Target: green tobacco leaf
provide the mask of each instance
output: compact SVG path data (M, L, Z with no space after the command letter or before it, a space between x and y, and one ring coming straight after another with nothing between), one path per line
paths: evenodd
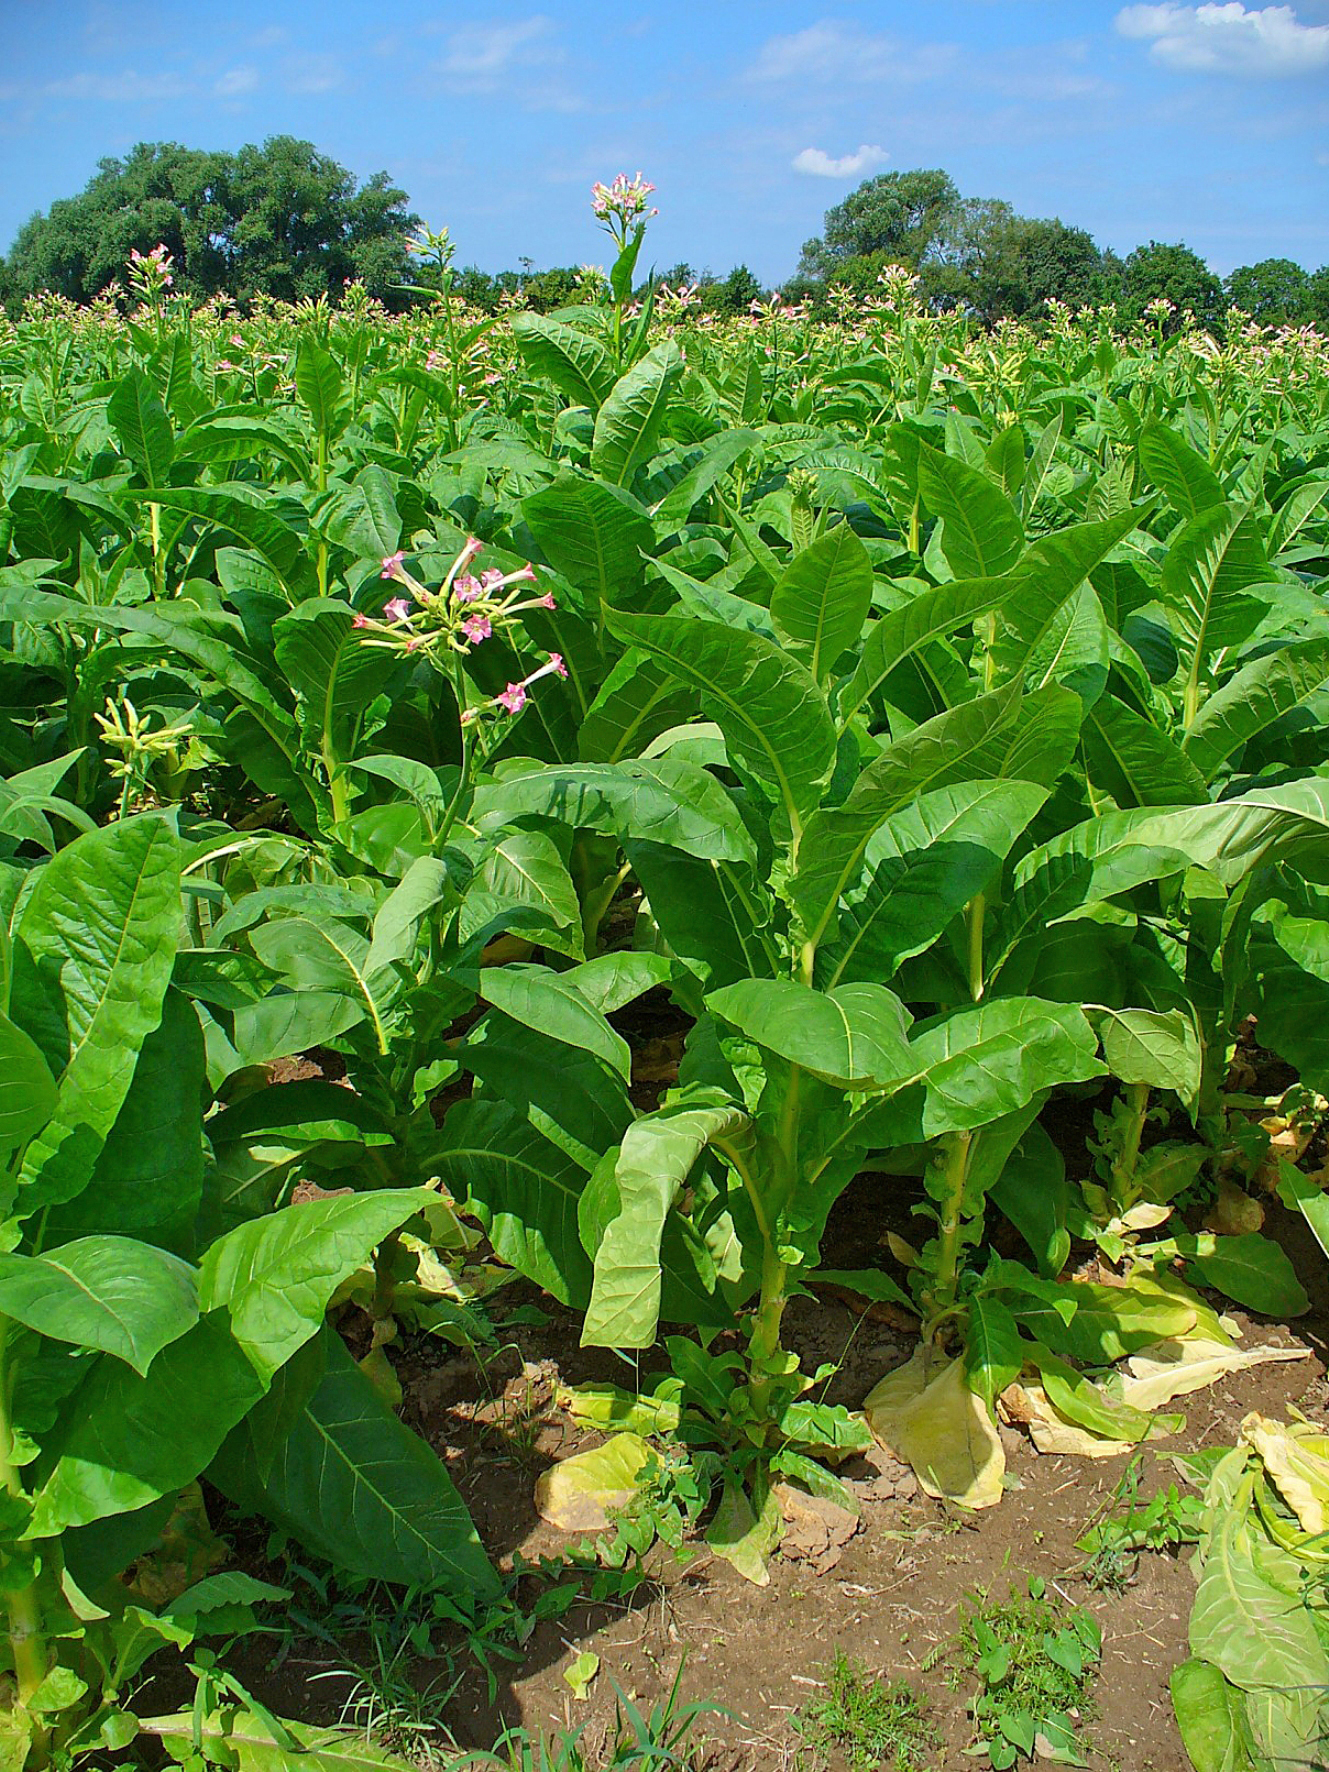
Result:
M809 820L788 893L808 939L816 944L834 932L837 903L858 877L874 831L911 802L953 783L1003 779L1052 785L1074 752L1081 712L1078 698L1054 684L1021 699L1016 687L986 695L939 714L888 746L863 770L842 806L817 810Z
M703 1149L717 1139L740 1141L750 1126L747 1115L733 1103L691 1104L685 1099L638 1119L624 1135L607 1189L611 1204L594 1257L594 1281L581 1337L583 1346L650 1347L657 1335L662 1290L661 1249L666 1216Z
M340 761L352 756L370 704L385 690L398 662L390 650L364 645L354 626L354 613L348 603L333 599L307 599L273 626L276 662L302 702L310 741L324 745Z
M677 345L669 338L658 344L616 381L597 412L591 456L592 470L614 485L627 486L656 448L671 394L682 374L683 362Z
M1266 612L1273 590L1262 596L1248 595L1251 586L1266 584L1272 575L1263 548L1258 521L1252 513L1236 506L1222 505L1202 512L1184 525L1171 540L1162 573L1162 599L1192 660L1200 664L1214 652L1240 644L1252 634Z
M1329 1259L1329 1195L1289 1162L1282 1158L1278 1165L1278 1193L1285 1207L1301 1212L1325 1255Z
M626 1042L568 981L568 976L532 964L485 968L481 975L480 992L482 998L518 1022L554 1040L585 1050L600 1058L627 1080L630 1072L630 1052Z
M105 1355L71 1402L72 1417L56 1428L54 1468L35 1498L33 1537L54 1536L68 1528L139 1508L192 1482L211 1461L227 1433L258 1400L265 1386L231 1335L224 1313L213 1313L160 1351L145 1377Z
M195 1006L175 987L166 991L161 1021L142 1043L124 1101L94 1165L90 1183L75 1199L51 1207L45 1224L47 1246L92 1233L115 1233L136 1237L191 1258L194 1254L197 1218L204 1182L204 1141L200 1114L206 1088L206 1059L203 1033Z
M761 444L756 432L744 429L724 431L704 444L700 457L682 478L653 509L653 515L663 534L671 527L685 525L693 508L723 477L738 461Z
M186 1333L199 1316L196 1273L186 1262L150 1245L119 1236L94 1236L68 1243L45 1255L0 1254L0 1314L55 1339L115 1356L144 1375L160 1350Z
M639 755L653 739L677 725L683 724L694 714L697 704L695 693L678 682L662 663L633 649L620 658L602 684L584 718L578 734L578 755L582 761L615 763Z
M1148 1437L1155 1424L1154 1418L1148 1411L1136 1408L1115 1398L1044 1348L1036 1347L1032 1354L1048 1399L1058 1413L1073 1424L1105 1439L1137 1444Z
M731 630L718 624L679 617L636 617L614 614L609 625L618 637L661 659L676 676L699 691L704 708L723 730L733 756L775 789L796 828L814 804L834 761L836 734L826 704L810 671L760 636Z
M138 1051L160 1019L173 964L180 899L180 843L165 819L146 814L79 837L44 866L22 906L15 930L11 1012L38 1045L60 1088L54 1114L28 1145L20 1175L24 1214L76 1197L85 1186L128 1092Z
M1097 1025L1107 1067L1120 1082L1174 1090L1188 1106L1198 1095L1202 1060L1200 1045L1193 1017L1180 1010L1161 1012L1138 1009L1094 1009L1089 1013Z
M1240 1689L1232 1685L1218 1668L1201 1659L1191 1658L1172 1669L1169 1682L1179 1732L1194 1772L1262 1772L1251 1756L1244 1697Z
M296 391L310 418L316 432L325 439L330 439L344 427L345 420L342 409L344 379L340 365L327 349L312 335L306 334L300 341L296 351L294 374Z
M841 697L841 717L848 720L880 686L895 668L934 639L960 632L999 604L1025 581L1016 572L1003 577L957 580L921 592L908 603L885 614L869 627L859 665Z
M151 503L221 529L254 550L274 570L288 592L298 583L304 562L300 537L271 506L256 498L246 482L240 482L248 496L226 487L157 487L122 495L133 502Z
M915 1028L909 1044L909 1074L926 1082L926 1099L922 1112L922 1134L929 1139L951 1131L972 1129L1022 1108L1041 1090L1102 1075L1103 1068L1095 1056L1097 1042L1080 1008L1029 998L991 1001L951 1012Z
M1195 1309L1183 1300L1167 1298L1160 1293L1082 1281L1073 1281L1043 1287L1038 1297L1021 1298L1014 1308L1021 1325L1039 1342L1060 1356L1094 1366L1107 1365L1153 1343L1181 1335L1195 1325ZM1003 1268L995 1283L1004 1286L1007 1275ZM1068 1321L1065 1312L1073 1305Z
M1319 1638L1311 1610L1301 1599L1301 1570L1295 1557L1266 1539L1255 1540L1246 1513L1249 1478L1233 1503L1223 1504L1212 1529L1189 1624L1191 1654L1219 1668L1235 1686L1252 1693L1263 1687L1289 1692L1322 1693L1329 1685L1329 1655Z
M107 404L107 418L122 448L148 485L167 486L175 454L171 426L165 407L146 378L136 369L116 383Z
M1040 1275L1051 1281L1062 1271L1070 1254L1071 1240L1065 1226L1070 1193L1062 1155L1037 1120L1027 1128L987 1195L1019 1231L1035 1257Z
M599 1014L609 1016L670 979L672 965L668 958L658 953L618 951L599 955L578 965L561 976Z
M228 1704L221 1712L202 1716L194 1712L138 1719L138 1732L161 1740L173 1760L182 1763L201 1750L212 1762L235 1766L238 1772L402 1772L410 1762L366 1739L363 1733L312 1726L296 1722L279 1722L269 1713Z
M749 978L712 993L706 1000L707 1008L759 1045L839 1087L861 1090L883 1087L911 1076L916 1067L906 1036L909 1018L898 998L883 986L869 983L842 986L831 992L816 991L790 980Z
M864 846L862 884L846 890L836 916L838 939L818 950L816 983L829 987L856 980L889 980L903 960L926 949L973 897L984 891L1007 853L1047 799L1047 789L1021 781L995 781L940 788L921 797L884 821Z
M599 610L630 601L644 579L644 558L655 547L655 531L644 508L624 490L608 482L566 474L544 489L523 499L521 511L546 560Z
M276 1450L265 1481L255 1475L259 1452L246 1425L230 1439L208 1474L230 1498L249 1511L261 1512L310 1550L352 1574L426 1590L442 1589L484 1599L496 1597L501 1588L446 1468L422 1438L397 1420L335 1334L326 1334L327 1370Z
M430 1158L448 1190L477 1214L498 1257L563 1304L583 1309L590 1295L591 1269L578 1230L578 1202L586 1181L586 1169L504 1101L480 1098L456 1104L447 1116L441 1141Z
M768 1566L781 1534L780 1510L773 1493L763 1484L759 1487L760 1507L756 1509L745 1490L736 1481L726 1481L720 1504L706 1532L706 1543L715 1555L730 1563L743 1578L759 1586L767 1586L770 1580Z
M5 1155L23 1145L41 1129L54 1112L58 1101L57 1087L42 1053L31 1038L5 1016L0 1013L0 1155Z
M1173 508L1189 519L1223 502L1224 495L1217 477L1202 457L1173 430L1154 420L1142 427L1138 442L1140 463L1148 479L1164 492Z
M633 1116L627 1085L621 1073L596 1054L553 1040L492 1009L477 1026L455 1056L481 1080L487 1095L501 1099L589 1173L605 1151L620 1141Z
M199 1301L202 1311L228 1310L233 1337L265 1383L318 1329L334 1289L364 1262L385 1237L436 1197L426 1189L391 1189L342 1197L309 1200L237 1227L212 1244L200 1264Z
M472 819L482 824L501 819L504 823L523 817L554 818L572 828L586 828L625 840L636 839L670 845L697 857L720 861L750 862L754 856L754 843L731 797L709 771L684 760L665 757L648 761L596 764L536 766L529 771L506 773L500 782L483 785L476 793Z
M749 976L765 977L778 969L778 959L768 936L774 907L750 868L740 864L712 861L685 853L681 848L629 839L623 849L649 902L650 913L668 943L671 953L713 989Z
M1280 1246L1256 1231L1238 1235L1203 1238L1177 1236L1178 1247L1202 1282L1248 1308L1269 1316L1284 1317L1306 1314L1311 1304L1287 1255Z
M824 683L837 659L858 640L870 609L873 583L872 562L863 544L846 522L824 534L795 556L771 593L770 611L775 624L818 682Z
M575 404L597 409L615 384L613 365L606 347L594 336L555 318L520 312L511 318L512 337L531 372L550 381Z
M966 1375L971 1388L984 1399L990 1411L995 1411L996 1397L1018 1378L1024 1363L1024 1349L1014 1316L998 1299L978 1292L971 1300L964 1340Z
M1205 700L1183 743L1187 757L1205 780L1212 780L1224 764L1250 740L1313 697L1329 680L1329 637L1288 643L1246 665Z
M943 522L942 551L957 580L1000 576L1015 564L1023 547L1023 531L1012 504L985 473L954 458L925 447L919 451L919 485L924 502Z
M331 919L320 922L299 916L275 918L251 932L250 941L260 960L291 979L298 991L337 993L353 1001L359 1015L367 1014L373 1025L380 1052L389 1050L384 1020L397 980L369 974L370 941L357 930Z
M1208 800L1205 781L1192 759L1170 735L1145 716L1109 695L1100 698L1087 715L1082 737L1087 771L1096 788L1108 791L1120 807L1202 804Z

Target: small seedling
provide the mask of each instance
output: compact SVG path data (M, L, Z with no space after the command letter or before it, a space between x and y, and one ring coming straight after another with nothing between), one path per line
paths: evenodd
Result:
M963 1617L956 1644L960 1674L977 1674L979 1684L970 1705L976 1731L976 1749L984 1751L997 1772L1034 1757L1085 1766L1076 1731L1090 1709L1090 1688L1101 1653L1101 1630L1091 1615L1077 1607L1059 1608L1047 1598L1044 1581L1033 1577L1024 1596L1015 1593L999 1604L982 1595Z
M838 1651L827 1673L827 1695L801 1707L792 1720L814 1765L825 1766L833 1749L840 1753L854 1772L922 1772L932 1763L931 1752L940 1739L931 1724L928 1705L905 1680L887 1683L872 1675L863 1663Z
M1087 1556L1083 1575L1091 1586L1101 1591L1121 1592L1134 1578L1142 1550L1166 1550L1199 1541L1203 1510L1202 1497L1184 1492L1175 1483L1145 1502L1138 1499L1143 1467L1138 1457L1131 1461L1114 1491L1112 1510L1095 1523L1077 1542L1077 1548Z

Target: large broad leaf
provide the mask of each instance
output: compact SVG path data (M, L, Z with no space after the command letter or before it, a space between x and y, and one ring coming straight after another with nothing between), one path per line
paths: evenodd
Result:
M370 941L356 929L334 920L319 922L303 917L281 917L264 924L250 934L254 951L264 963L287 975L299 991L330 992L342 995L354 1004L358 1015L368 1015L381 1053L388 1051L385 1021L390 999L401 983L396 976L370 972Z
M591 1269L578 1232L577 1205L586 1181L586 1169L502 1100L479 1098L455 1105L446 1119L442 1140L430 1156L445 1186L479 1216L497 1256L562 1304L584 1308L590 1294Z
M871 560L864 545L846 522L826 533L796 555L771 592L770 611L775 624L819 683L825 681L839 656L858 640L870 609L873 577Z
M773 904L751 869L744 864L710 860L664 844L628 839L623 847L648 901L650 913L674 955L711 987L775 973L780 966L780 954L771 936Z
M161 1739L174 1763L182 1763L200 1750L212 1762L235 1766L238 1772L402 1772L408 1761L367 1739L363 1731L346 1731L288 1721L278 1723L273 1714L227 1704L221 1711L202 1716L193 1711L176 1715L137 1719L140 1734Z
M4 1015L0 1015L0 1157L23 1145L38 1132L54 1112L58 1101L57 1087L44 1057L32 1039Z
M168 485L174 454L171 425L165 408L147 379L135 369L116 383L107 404L107 417L123 450L150 486Z
M522 513L548 563L589 599L594 609L602 610L613 603L628 603L643 581L645 556L655 545L655 532L645 509L633 498L614 483L566 474L547 487L523 500Z
M509 1105L584 1170L592 1171L605 1150L619 1142L633 1115L627 1084L619 1071L596 1054L545 1036L494 1010L487 1015L455 1055L483 1082L485 1099L496 1097Z
M204 1038L195 1006L179 990L171 987L165 996L161 1021L142 1043L126 1097L95 1163L89 1185L73 1200L52 1206L44 1223L47 1246L92 1233L113 1232L139 1238L192 1259L204 1177L204 1146L201 1113L206 1084Z
M1022 575L1016 573L997 579L988 578L957 580L924 591L902 606L889 612L869 627L860 663L841 697L841 718L848 719L884 682L893 670L934 639L959 632L998 606L1016 588L1023 585Z
M814 804L833 764L836 738L834 724L814 678L805 667L756 634L736 632L718 624L675 617L632 617L614 614L609 625L620 638L660 658L679 679L692 685L725 735L732 756L775 790L796 829Z
M1245 1698L1240 1689L1232 1684L1217 1667L1194 1657L1173 1668L1169 1682L1179 1732L1194 1772L1257 1772L1245 1711Z
M581 1337L583 1345L647 1348L655 1341L661 1305L661 1244L668 1212L702 1151L715 1139L741 1139L749 1126L747 1115L732 1102L694 1105L681 1101L642 1118L627 1130L605 1186L611 1202L602 1214L603 1232L594 1254L594 1283Z
M1257 1231L1230 1236L1204 1237L1178 1236L1178 1245L1203 1284L1216 1289L1246 1307L1277 1318L1301 1315L1310 1309L1310 1302L1284 1249Z
M1193 1016L1178 1010L1162 1012L1139 1009L1105 1009L1093 1011L1109 1072L1121 1082L1174 1090L1188 1106L1195 1100L1200 1086L1202 1054Z
M316 432L325 440L335 436L346 423L342 407L344 380L340 364L313 334L306 334L300 341L296 351L294 376L296 391L310 418Z
M707 1008L759 1045L839 1087L861 1090L884 1087L911 1075L915 1066L907 1039L908 1015L894 994L879 984L850 984L825 993L788 980L752 978L723 988L707 997Z
M1206 781L1213 779L1223 765L1251 739L1309 699L1329 681L1329 638L1319 638L1286 644L1246 665L1205 700L1184 741L1185 753Z
M239 1506L266 1515L317 1555L354 1574L416 1588L449 1590L483 1598L496 1597L501 1588L449 1473L429 1446L396 1418L335 1335L327 1333L325 1374L274 1452L265 1479L258 1479L260 1422L235 1433L209 1471L210 1478Z
M371 703L384 691L398 663L392 651L364 645L353 624L354 614L347 602L330 599L310 599L300 604L273 627L275 659L303 705L310 742L321 743L340 761L352 755Z
M591 457L592 470L614 485L627 486L655 450L673 388L681 376L683 365L679 348L668 338L655 346L613 384L596 417Z
M1329 1656L1317 1633L1312 1611L1301 1599L1301 1571L1296 1557L1262 1536L1255 1541L1243 1505L1224 1508L1210 1537L1189 1626L1191 1653L1219 1668L1232 1683L1247 1692L1267 1686L1288 1692L1323 1692L1329 1685Z
M626 1080L630 1070L629 1045L562 975L535 964L485 968L480 980L480 996L514 1020L548 1038L588 1051L607 1063Z
M966 783L933 790L885 820L866 842L862 883L844 894L837 914L838 940L819 949L817 982L829 986L858 979L888 980L903 960L926 949L970 900L985 889L1011 847L1048 797L1044 787L1021 781Z
M126 1237L98 1236L77 1240L43 1256L0 1254L0 1314L51 1338L112 1355L144 1375L161 1349L187 1332L199 1317L195 1270L173 1255Z
M661 662L632 649L618 661L600 687L583 720L578 735L578 758L590 762L616 762L639 755L655 738L692 718L697 706L696 694L677 680Z
M1200 664L1215 652L1241 643L1251 635L1263 617L1273 592L1259 598L1248 594L1249 587L1267 582L1272 576L1261 541L1259 525L1253 513L1234 506L1221 505L1204 511L1186 523L1171 540L1162 575L1162 596L1189 657Z
M818 809L809 820L788 892L808 938L815 944L833 933L837 902L858 876L873 832L910 802L950 784L997 779L1020 780L1051 785L1074 753L1082 705L1073 694L1053 684L1022 700L1016 686L981 697L935 716L887 747L865 768L841 807Z
M234 536L261 556L273 569L289 592L298 585L304 560L300 535L243 481L244 492L231 487L159 487L125 494L131 501L154 503Z
M614 384L613 366L607 349L597 338L556 318L523 313L514 316L511 323L512 336L532 372L549 380L576 405L598 408Z
M1204 459L1173 430L1154 420L1142 427L1138 443L1140 463L1148 479L1164 492L1173 508L1189 519L1223 502L1223 491L1217 477Z
M924 502L943 522L942 551L957 580L998 577L1015 564L1023 547L1023 530L1012 505L987 474L952 457L925 447L919 451L919 485Z
M160 1351L145 1377L105 1354L68 1405L54 1437L55 1465L36 1497L32 1535L44 1537L115 1514L132 1511L193 1481L213 1459L225 1436L262 1395L264 1384L232 1336L224 1313L213 1313Z
M1065 1227L1070 1192L1061 1153L1037 1120L1027 1127L987 1194L1024 1237L1044 1278L1053 1279L1060 1273L1070 1255L1071 1239Z
M753 430L737 429L722 432L704 445L700 457L654 508L652 513L663 532L671 526L685 524L693 508L741 458L759 446L761 440Z
M59 1084L59 1098L50 1120L27 1146L20 1178L24 1213L74 1198L88 1182L102 1146L126 1098L140 1046L160 1020L172 969L180 899L179 841L164 819L146 814L78 838L45 865L24 902L15 933L11 1013L36 1042Z
M733 801L713 775L693 763L669 757L610 764L559 765L506 770L500 782L482 785L475 797L472 818L483 824L540 816L607 835L671 845L699 857L720 861L751 862L755 853L753 841Z
M213 1243L202 1260L199 1278L199 1303L204 1312L227 1309L234 1338L265 1383L318 1330L332 1292L393 1231L437 1197L425 1189L392 1189L300 1203L237 1227Z
M1082 734L1087 772L1095 787L1110 794L1120 807L1201 804L1208 800L1205 782L1194 763L1169 734L1146 717L1109 695L1100 698L1089 711Z

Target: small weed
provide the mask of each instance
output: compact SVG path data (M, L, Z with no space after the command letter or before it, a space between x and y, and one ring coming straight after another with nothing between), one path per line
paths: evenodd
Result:
M1043 1581L1031 1579L1026 1597L1013 1592L1007 1602L993 1602L984 1595L963 1615L956 1647L961 1673L977 1674L980 1684L970 1704L978 1742L997 1772L1036 1756L1074 1765L1086 1764L1079 1750L1077 1727L1089 1710L1090 1687L1101 1652L1101 1631L1092 1616L1078 1608L1060 1609L1047 1598Z
M854 1772L922 1772L931 1762L931 1752L940 1739L930 1724L928 1707L907 1682L882 1683L862 1664L838 1651L828 1672L827 1695L801 1707L792 1720L816 1764L825 1764L832 1748L842 1753Z
M732 1715L711 1701L678 1702L683 1669L681 1664L668 1695L646 1713L615 1683L615 1721L599 1752L583 1746L586 1724L548 1740L532 1737L523 1727L507 1731L491 1753L478 1753L456 1762L450 1772L469 1772L492 1768L504 1772L644 1772L645 1768L677 1767L678 1772L700 1772L705 1746L688 1740L704 1714Z
M1128 1466L1114 1492L1112 1509L1077 1541L1077 1548L1086 1555L1085 1580L1099 1591L1121 1592L1134 1577L1141 1551L1159 1551L1198 1541L1203 1513L1202 1497L1181 1491L1175 1483L1143 1503L1138 1496L1144 1466L1137 1456Z

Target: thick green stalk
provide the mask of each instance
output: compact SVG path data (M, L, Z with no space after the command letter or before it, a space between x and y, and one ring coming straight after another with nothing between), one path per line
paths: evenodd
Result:
M1111 1167L1112 1203L1118 1215L1135 1204L1133 1190L1143 1130L1149 1107L1150 1085L1141 1083L1133 1083L1125 1086L1128 1117L1119 1149Z
M963 1218L962 1207L973 1133L967 1130L945 1134L941 1141L944 1153L941 1196L938 1206L938 1234L936 1242L936 1271L928 1296L929 1324L952 1310L956 1299Z
M46 1676L48 1655L43 1634L41 1610L35 1583L9 1589L6 1595L10 1642L19 1704L26 1707ZM13 1381L5 1358L10 1327L8 1320L0 1318L0 1482L8 1494L17 1498L23 1492L18 1469L13 1462L14 1444L10 1413ZM45 1725L34 1715L31 1720L32 1744L26 1765L35 1771L47 1763L48 1734Z

